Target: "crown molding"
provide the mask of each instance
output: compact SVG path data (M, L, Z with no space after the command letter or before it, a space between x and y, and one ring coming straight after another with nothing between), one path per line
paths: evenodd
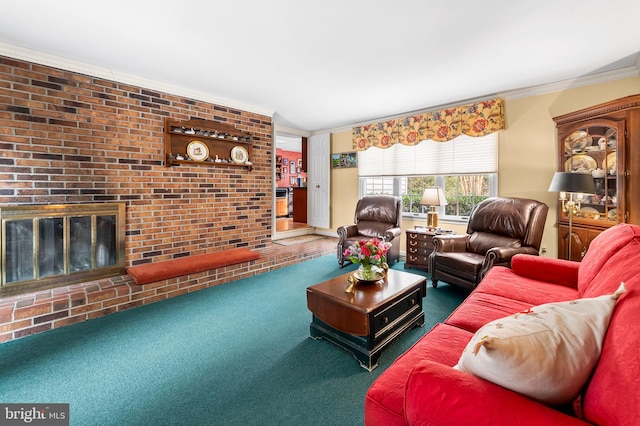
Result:
M218 105L267 116L273 117L274 111L267 108L243 103L224 98L213 96L204 92L195 91L149 79L125 73L46 53L9 44L0 41L0 55L69 71L131 85L175 95L212 103Z
M635 65L628 67L610 71L589 75L567 80L526 88L502 92L499 96L505 98L505 100L512 100L551 93L608 82L618 80L640 76L640 56L639 54Z
M304 130L292 128L274 123L274 132L286 135L298 136L303 137L307 137L311 136L312 133Z

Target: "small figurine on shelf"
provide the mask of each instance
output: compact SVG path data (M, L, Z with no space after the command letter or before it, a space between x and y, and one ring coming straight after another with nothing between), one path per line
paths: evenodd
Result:
M175 158L177 160L184 160L184 158L181 154L177 154Z
M217 154L216 156L215 154L215 158L214 162L218 163L222 162L222 161Z

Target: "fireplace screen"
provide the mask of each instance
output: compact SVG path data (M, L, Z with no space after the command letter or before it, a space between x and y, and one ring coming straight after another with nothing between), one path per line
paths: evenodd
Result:
M104 204L81 204L46 206L28 206L0 207L0 213L2 240L1 256L2 268L0 294L7 294L62 285L116 275L124 273L124 226L125 210L124 203L106 203Z

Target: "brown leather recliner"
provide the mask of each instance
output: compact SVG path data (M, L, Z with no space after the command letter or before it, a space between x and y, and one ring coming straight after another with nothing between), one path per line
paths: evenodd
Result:
M429 270L431 274L433 287L437 287L437 282L441 281L468 289L474 289L491 267L498 265L510 267L512 257L520 252L538 256L548 210L548 205L532 199L501 197L491 197L480 202L470 214L466 235L434 235L434 249L429 258Z
M339 240L337 247L337 256L340 269L344 266L346 262L351 263L348 259L344 257L344 251L355 241L377 238L392 243L387 255L387 263L390 264L399 260L401 229L402 207L401 198L387 195L366 196L359 200L356 206L354 219L355 225L342 226L337 229Z

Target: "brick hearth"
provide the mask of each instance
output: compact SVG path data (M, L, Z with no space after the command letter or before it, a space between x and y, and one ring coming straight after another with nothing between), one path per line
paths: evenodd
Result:
M307 243L291 246L272 245L267 248L260 249L261 258L254 261L144 285L136 285L128 275L48 290L40 292L0 299L0 343L37 333L136 307L255 275L335 252L338 238L326 238Z

